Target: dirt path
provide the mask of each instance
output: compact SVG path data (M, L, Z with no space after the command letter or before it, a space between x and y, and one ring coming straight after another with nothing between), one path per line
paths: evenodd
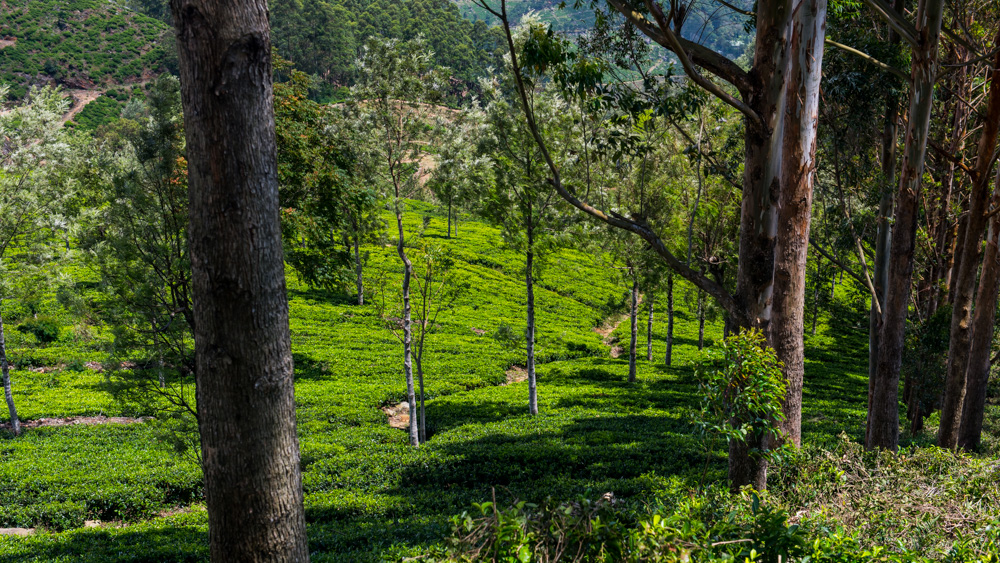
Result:
M135 418L129 417L117 417L94 416L90 417L43 418L35 420L22 421L21 428L58 427L80 425L125 424L130 424L142 422L150 419L146 417ZM0 424L0 430L10 430L11 426L9 422Z
M0 38L0 49L2 49L6 47L15 45L16 41L16 40L12 38L10 39Z
M592 330L600 335L605 346L610 347L610 356L617 359L623 351L622 346L618 345L616 340L612 335L621 323L629 319L629 313L623 313L608 318L600 327L596 327ZM637 308L640 308L643 300L640 294L637 303Z
M64 124L74 118L86 105L95 100L103 94L103 90L89 89L69 89L64 92L72 97L73 104L68 112L61 119Z

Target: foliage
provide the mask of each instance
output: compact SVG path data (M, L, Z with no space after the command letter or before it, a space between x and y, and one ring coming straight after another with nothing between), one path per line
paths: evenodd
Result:
M377 239L383 227L377 211L379 200L374 189L359 177L358 155L354 153L357 137L342 108L322 106L308 99L309 78L304 74L291 68L288 62L278 58L275 68L289 76L288 81L275 83L275 110L278 157L279 192L282 208L282 225L286 260L306 282L315 287L330 290L340 290L350 286L352 269L363 265L367 255L351 253L359 246Z
M55 319L44 317L34 319L30 319L17 326L16 331L26 334L32 334L39 343L44 344L49 344L59 339L61 326Z
M405 42L423 35L435 65L450 68L446 96L455 103L468 97L480 77L487 76L489 67L498 67L500 36L482 22L471 22L462 18L454 4L447 0L380 0L376 2L360 2L356 0L305 0L300 2L284 0L271 5L273 43L281 55L293 61L297 67L313 77L313 97L325 102L344 97L342 86L352 86L364 71L356 65L356 54L370 39L380 37Z
M703 435L713 438L720 435L728 442L735 441L751 447L750 455L774 461L779 451L769 449L767 444L780 442L782 435L778 424L783 418L782 404L786 386L780 362L758 329L743 329L739 333L729 337L708 351L704 363L699 367L700 387L702 402L697 423Z
M88 265L99 275L103 292L90 303L95 313L110 328L114 338L108 347L105 363L119 400L143 412L182 413L188 417L195 417L193 378L194 374L193 323L190 262L187 237L187 175L178 80L163 74L149 91L146 104L131 102L121 120L108 127L93 159L100 181L93 182L81 243Z
M114 3L92 0L11 0L5 3L3 20L0 24L0 37L15 37L14 44L0 49L0 81L10 82L13 87L10 93L12 99L23 97L28 85L46 77L76 88L87 88L99 84L122 84L139 80L145 73L161 71L166 58L166 26L160 22Z

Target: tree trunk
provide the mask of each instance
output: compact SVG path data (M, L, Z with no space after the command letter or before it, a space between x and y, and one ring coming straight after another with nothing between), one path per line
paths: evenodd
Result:
M426 430L425 402L424 379L422 366L423 346L423 331L427 329L425 325L422 330L418 351L415 357L416 363L417 380L419 385L418 426L418 438L420 443L424 443L427 439Z
M637 336L638 330L637 326L638 306L638 296L639 292L638 287L638 277L637 273L633 268L629 268L632 275L630 318L630 337L629 360L629 370L628 383L636 382Z
M397 253L404 266L404 275L402 287L403 308L402 317L403 342L404 348L403 365L407 388L407 398L410 416L408 428L410 443L413 447L418 447L420 443L420 434L418 424L419 413L418 415L412 360L412 321L410 288L413 271L413 266L405 251L402 203L400 201L400 190L397 182L395 190L395 212L397 224L398 236Z
M0 372L2 372L3 383L5 398L7 404L11 422L11 430L16 437L21 434L21 426L14 402L9 372L9 364L6 351L5 328L3 323L2 314L0 314ZM4 299L0 298L0 305L1 307Z
M990 357L998 295L1000 291L1000 250L998 246L1000 234L1000 215L993 215L990 222L972 326L972 340L967 369L967 390L964 400L958 440L958 446L967 451L976 450L980 446L988 380L990 368ZM992 197L991 209L1000 204L1000 171L998 171Z
M950 251L949 237L951 230L949 226L950 204L955 183L956 165L954 161L949 160L944 164L945 168L941 182L941 189L934 226L933 238L935 242L935 255L928 283L929 287L928 304L925 315L929 319L940 306L942 290L942 282L949 273L946 258ZM952 155L960 155L964 150L970 106L962 99L955 99L953 118L951 128L951 142L947 150ZM971 85L967 79L968 71L966 51L961 45L955 44L955 63L960 66L956 69L953 78L953 90L960 94L955 98L969 98L971 93Z
M820 82L826 24L827 0L801 0L793 14L790 50L795 55L790 58L783 121L781 191L779 199L778 227L774 266L774 298L769 343L783 363L787 388L783 408L782 431L797 448L801 443L801 407L804 367L804 313L808 247L815 160Z
M887 300L889 263L892 232L890 217L893 212L893 189L896 185L896 153L898 130L899 102L895 95L888 95L886 99L886 111L883 123L882 145L880 157L883 180L878 211L875 253L873 268L873 284L878 301L872 300L869 315L868 407L866 411L866 432L870 425L870 417L874 383L876 379L880 336L882 321L882 312ZM894 4L895 13L899 14L903 12L904 0L896 0ZM890 44L898 44L901 39L899 35L890 29Z
M204 0L173 0L171 4L176 30L187 146L190 207L189 241L192 272L197 405L208 514L210 555L213 562L304 562L309 560L305 523L295 411L292 358L280 228L270 40L266 2L258 0L211 2Z
M911 77L912 91L907 123L907 129L891 245L886 302L883 306L883 322L881 327L876 378L873 384L866 443L867 448L897 449L899 433L898 384L911 282L921 186L933 98L933 87L937 72L937 49L943 11L943 0L921 0L917 15L918 47L913 49Z
M697 295L697 317L699 326L698 335L698 350L702 351L704 347L705 317L705 299L703 291L699 291Z
M646 351L647 361L652 361L653 354L652 352L653 342L652 338L653 334L653 325L654 305L653 294L651 293L647 296L648 300L647 338Z
M672 273L668 273L667 282L667 332L666 341L665 366L670 367L672 363L673 331L674 325L674 308L673 289L674 285Z
M968 219L963 247L955 249L961 256L955 280L955 298L953 302L947 371L937 442L938 447L953 449L957 446L962 407L965 397L971 333L970 324L982 236L986 226L990 200L990 182L1000 125L1000 52L994 58L987 110L977 152L976 175L970 199ZM1000 45L1000 36L995 43Z
M449 193L448 204L448 217L447 234L447 238L451 239L452 217L452 198Z
M534 257L533 246L533 226L530 220L527 228L528 242L528 249L526 253L526 271L527 315L526 338L528 380L529 386L529 413L533 415L538 414L536 373L535 368L535 307L533 287L533 261Z
M363 265L360 254L359 243L360 233L356 231L353 238L353 243L356 277L357 305L364 305Z

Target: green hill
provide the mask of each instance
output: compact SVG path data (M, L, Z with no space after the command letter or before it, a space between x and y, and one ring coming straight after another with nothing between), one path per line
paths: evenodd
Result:
M54 81L69 88L97 89L139 81L162 70L167 55L162 42L168 28L161 22L112 3L95 0L5 0L5 16L0 22L0 38L6 39L0 53L0 82L11 85L10 98L21 98L29 85Z

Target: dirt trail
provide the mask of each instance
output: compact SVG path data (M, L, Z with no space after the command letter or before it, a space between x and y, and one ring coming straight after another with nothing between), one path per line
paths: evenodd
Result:
M14 38L7 39L3 38L0 38L0 49L11 46L15 45L16 41Z
M609 317L600 327L596 327L592 330L600 335L605 346L610 347L610 356L617 359L623 351L623 347L617 344L617 340L611 336L621 323L629 319L629 313L623 313ZM641 307L644 296L640 295L637 302L637 308Z
M35 420L22 421L21 426L25 429L44 427L58 427L80 425L125 424L130 424L143 422L150 419L147 417L141 417L137 418L127 417L92 416L90 417L43 418ZM10 430L11 426L9 422L0 424L0 430Z
M69 89L64 92L72 97L73 104L68 112L61 119L64 124L74 118L86 105L95 100L103 94L104 90L88 89Z

